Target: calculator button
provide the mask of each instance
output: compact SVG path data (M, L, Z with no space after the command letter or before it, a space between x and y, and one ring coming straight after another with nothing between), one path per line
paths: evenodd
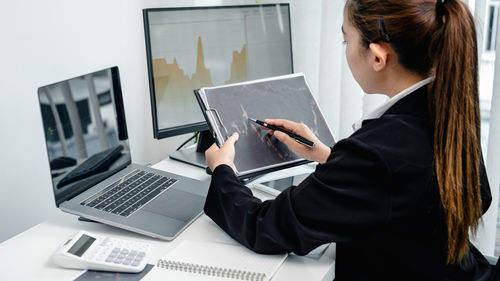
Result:
M129 251L128 249L124 249L119 253L122 254L126 255L130 252Z
M138 266L140 263L140 261L134 261L132 264L132 266Z
M127 260L127 258L123 263L123 265L130 265L131 264L131 260Z
M113 257L109 257L104 261L110 263L113 261Z
M101 244L101 246L106 246L111 244L111 242L109 238L107 238L103 240Z
M138 257L142 257L141 258L145 256L146 253L143 251L142 251L138 253Z
M120 252L120 248L114 248L112 251L112 253L119 253Z

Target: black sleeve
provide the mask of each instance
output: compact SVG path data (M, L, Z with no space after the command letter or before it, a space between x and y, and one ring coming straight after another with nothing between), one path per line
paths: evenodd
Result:
M480 191L482 202L482 207L483 215L488 210L491 204L492 199L491 192L487 175L486 170L484 164L484 160L481 154L480 165Z
M204 209L206 214L233 238L254 251L261 253L295 252L296 254L303 255L320 245L331 242L346 242L361 238L375 228L388 223L390 216L391 193L386 181L388 169L381 157L376 151L353 139L347 139L338 143L326 163L317 167L316 171L307 178L299 185L288 188L273 200L262 201L252 196L251 190L240 183L229 166L221 165L214 170Z

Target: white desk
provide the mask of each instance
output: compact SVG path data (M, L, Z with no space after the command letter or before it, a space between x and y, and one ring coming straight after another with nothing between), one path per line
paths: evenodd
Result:
M0 244L0 280L20 280L24 281L31 280L72 280L81 274L81 270L62 269L49 260L51 254L64 240L68 238L78 230L82 229L99 234L143 241L153 244L152 258L149 263L153 263L174 247L181 241L185 239L201 241L216 241L224 238L226 234L209 218L205 215L201 216L174 240L169 242L152 238L99 223L78 221L76 216L61 212L51 220L44 222ZM300 280L333 280L335 263L335 245L331 244L321 254L302 257L294 255L289 256L273 279L277 281ZM155 168L160 169L209 182L210 178L202 169L175 161L167 159L153 166ZM269 180L273 175L263 177L263 181ZM257 191L253 191L257 196L262 195Z

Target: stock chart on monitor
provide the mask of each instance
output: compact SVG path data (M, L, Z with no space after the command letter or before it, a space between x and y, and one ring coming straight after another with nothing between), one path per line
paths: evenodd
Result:
M149 41L148 50L153 79L158 129L175 127L205 121L196 100L192 90L204 87L215 86L293 73L289 10L288 5L280 5L267 5L193 8L163 9L148 12Z

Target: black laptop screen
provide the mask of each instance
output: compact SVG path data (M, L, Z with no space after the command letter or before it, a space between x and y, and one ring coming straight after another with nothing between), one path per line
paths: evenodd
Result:
M108 177L129 164L131 160L127 137L118 68L112 67L48 85L38 88L38 95L51 175L56 203L56 207L64 201L68 200Z

